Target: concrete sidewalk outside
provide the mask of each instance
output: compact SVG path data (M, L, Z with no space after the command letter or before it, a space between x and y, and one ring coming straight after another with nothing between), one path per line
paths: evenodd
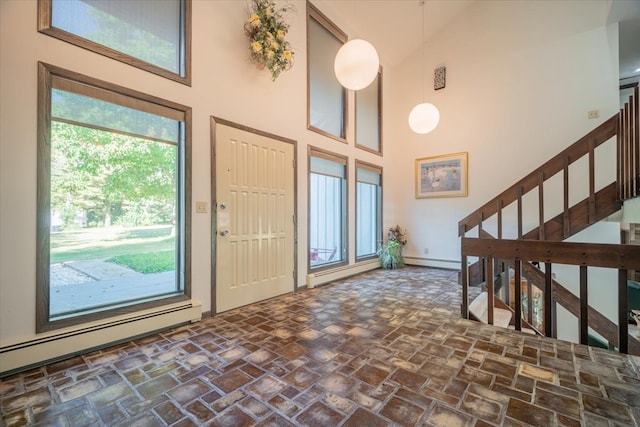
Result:
M134 270L112 262L105 262L105 259L92 259L88 260L81 260L65 262L64 264L98 281L119 278L140 276L143 274Z
M50 291L50 314L55 315L77 310L107 305L115 303L171 293L176 291L175 271L149 274L143 274L123 266L100 259L65 262L64 265L90 277L95 280L79 283L74 283L61 286L51 286Z

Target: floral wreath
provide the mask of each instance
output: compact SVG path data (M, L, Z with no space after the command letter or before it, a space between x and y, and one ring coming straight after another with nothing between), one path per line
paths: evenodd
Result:
M249 39L250 59L259 69L268 68L274 82L282 71L288 70L292 67L294 53L289 42L284 39L290 26L285 22L284 17L286 13L295 9L293 5L286 5L279 9L275 8L274 0L252 0L252 6L244 26L245 33Z

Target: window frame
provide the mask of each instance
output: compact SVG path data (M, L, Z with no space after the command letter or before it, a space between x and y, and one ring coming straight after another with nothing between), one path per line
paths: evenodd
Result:
M378 114L377 118L378 130L378 138L379 150L373 149L365 145L359 144L358 136L359 134L358 129L358 110L359 102L358 102L361 91L356 92L355 97L355 143L355 147L382 157L383 153L383 113L382 109L383 105L383 71L382 66L380 66L376 78L372 84L377 84L377 106Z
M180 54L184 69L184 75L169 70L109 47L53 26L52 21L53 16L52 7L53 0L38 0L38 31L42 33L96 53L132 66L191 87L192 15L192 0L181 0L181 29Z
M184 301L191 299L191 166L192 115L191 108L150 95L38 61L37 187L36 252L36 334L120 315L129 314L151 308ZM179 180L176 188L178 212L176 222L183 235L179 245L181 252L182 267L175 271L182 279L182 292L177 295L102 309L88 309L80 315L51 320L49 312L50 290L50 258L51 200L51 94L53 87L53 79L66 80L76 85L82 85L112 93L119 99L128 99L134 102L129 107L148 111L136 104L147 103L156 104L158 108L175 110L184 116L184 145L178 149Z
M336 135L332 134L311 124L311 70L310 39L311 38L309 21L312 19L343 44L347 42L348 38L347 34L340 29L311 3L307 0L307 81L307 129L315 132L343 143L348 144L347 136L348 124L348 106L349 106L347 89L341 86L342 100L342 119L341 135Z
M356 159L355 162L355 207L356 211L355 218L355 230L356 234L355 245L356 262L372 259L377 257L377 253L363 256L358 256L358 235L357 237L358 228L358 169L364 169L379 174L380 178L379 191L379 197L377 209L378 209L377 230L377 237L376 241L379 248L383 241L383 208L382 210L384 189L383 183L383 167L370 163Z
M327 151L313 146L308 146L307 165L308 174L307 185L307 211L311 212L311 158L314 157L337 163L344 166L344 176L342 186L343 194L341 202L344 204L341 207L341 222L342 230L341 241L343 249L343 255L340 261L323 264L316 266L311 266L311 251L310 242L311 224L310 213L307 218L307 270L309 273L342 266L348 264L349 258L348 204L349 202L349 157Z

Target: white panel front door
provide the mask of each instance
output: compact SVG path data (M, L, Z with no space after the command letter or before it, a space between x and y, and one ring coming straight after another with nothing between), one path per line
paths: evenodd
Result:
M294 144L225 125L217 124L215 129L217 214L216 261L216 311L221 312L283 294L294 290Z

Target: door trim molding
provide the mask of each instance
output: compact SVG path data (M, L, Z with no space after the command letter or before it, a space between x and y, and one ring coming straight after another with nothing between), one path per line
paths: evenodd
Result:
M210 116L210 169L211 197L210 221L211 231L210 237L211 241L211 309L210 314L213 318L217 313L217 299L216 292L217 288L216 277L217 263L216 259L217 255L217 209L216 154L216 131L217 125L222 125L237 129L293 145L293 149L294 163L293 167L294 181L294 214L295 220L293 242L294 246L293 273L293 292L297 291L298 275L298 193L297 166L298 164L297 141L292 139L281 136L234 122L215 116Z

